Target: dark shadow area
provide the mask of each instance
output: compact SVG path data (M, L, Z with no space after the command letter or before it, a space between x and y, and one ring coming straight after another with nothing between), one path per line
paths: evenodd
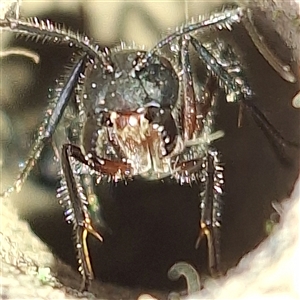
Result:
M194 247L198 231L198 218L199 190L197 186L181 186L169 180L165 182L156 182L134 181L127 184L120 183L116 186L99 186L99 194L103 207L103 216L109 229L104 232L104 243L100 244L95 238L89 237L88 242L96 279L121 285L151 289L175 290L185 286L184 281L172 282L167 277L167 271L177 261L186 261L195 266L200 273L207 274L207 252L204 240L197 251ZM287 197L291 191L299 170L299 149L286 149L286 155L293 161L289 167L281 163L268 140L249 114L245 110L241 129L237 127L239 108L235 103L226 103L223 92L220 92L216 128L225 131L225 137L214 143L221 153L225 168L225 188L221 243L222 267L224 271L234 266L244 254L250 251L266 237L265 226L273 211L271 203ZM232 33L222 33L225 39L238 45L241 58L247 70L246 75L255 94L253 101L268 119L287 140L299 143L299 111L290 106L292 98L298 89L298 85L285 82L260 55L245 31L240 25L235 25ZM32 74L36 79L36 83L24 96L23 103L12 109L7 109L7 113L15 118L21 116L32 106L37 113L37 120L41 120L46 101L37 106L37 99L46 99L48 89L63 70L71 55L70 49L51 45L42 45L33 43L29 45L41 55L41 63ZM72 228L64 222L62 212L58 207L57 213L49 215L47 211L38 215L25 215L32 229L52 250L55 255L76 269L77 265L72 239ZM32 177L43 189L48 189L53 195L53 201L57 201L55 197L57 182L53 173L48 173L47 162L51 156L50 147ZM63 22L75 29L85 30L82 15L79 11L77 16L61 16L51 13L51 19ZM29 42L25 42L20 39L12 45L28 46ZM23 151L26 146L19 147L19 151ZM16 143L20 137L16 136Z

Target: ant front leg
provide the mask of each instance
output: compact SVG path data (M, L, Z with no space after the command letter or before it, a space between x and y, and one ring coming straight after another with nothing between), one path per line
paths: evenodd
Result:
M196 242L197 249L201 240L206 235L208 247L208 264L211 275L216 276L220 275L220 238L221 200L223 180L223 168L220 163L218 151L212 147L211 142L215 139L221 138L222 134L213 131L214 119L214 109L216 102L216 91L218 87L217 79L213 75L209 74L206 82L202 91L201 97L195 94L194 85L188 51L188 47L191 37L187 35L180 41L181 45L182 80L184 89L183 98L183 104L182 123L186 157L191 156L193 159L179 164L177 179L181 182L189 183L200 178L201 186L199 212L199 235Z
M79 266L79 271L83 277L83 281L82 290L87 290L93 278L94 277L87 245L87 234L90 233L102 242L103 240L102 236L97 233L92 224L87 205L86 196L82 193L82 189L80 189L72 168L70 159L72 156L76 160L82 160L82 154L80 149L72 145L64 145L62 152L62 167L64 178L63 183L65 180L66 188L63 184L59 190L60 194L59 196L65 196L63 192L67 192L67 201L71 203L69 208L65 213L69 215L66 217L67 221L72 220L75 234L75 247L77 251L77 255ZM63 191L64 187L66 191Z
M195 247L198 248L203 237L206 237L208 248L208 267L212 276L216 277L221 274L220 245L221 212L222 204L222 198L224 181L223 176L223 167L219 158L220 155L218 151L211 147L209 147L205 156L201 159L197 160L185 161L177 164L176 168L176 172L174 176L180 184L186 183L191 184L192 181L199 181L201 190L199 194L200 199L199 208L199 232Z
M67 199L70 204L67 213L67 220L73 223L75 235L75 247L77 251L79 270L83 277L83 281L82 290L88 290L91 281L94 277L87 243L88 232L102 242L103 240L102 236L94 229L88 208L89 203L88 202L79 181L80 174L77 174L74 170L74 165L78 164L82 164L88 167L91 172L95 172L101 176L106 175L121 179L127 177L131 174L131 170L130 165L122 162L115 162L99 158L95 153L90 153L85 156L79 147L71 144L64 144L62 148L62 167L65 184L61 188L59 192L63 194L67 193Z
M209 148L206 157L204 157L200 174L200 180L202 184L202 190L199 195L200 197L200 202L199 209L200 207L199 235L195 245L197 249L203 236L206 236L208 247L209 261L208 263L210 272L214 276L218 276L221 274L220 267L221 264L220 259L220 238L221 216L222 199L224 179L223 178L223 167L220 162L219 156L219 152L213 148Z

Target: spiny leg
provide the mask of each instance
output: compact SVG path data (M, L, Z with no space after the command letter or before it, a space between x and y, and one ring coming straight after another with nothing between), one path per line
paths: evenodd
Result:
M101 235L94 229L87 205L89 204L87 201L81 186L78 182L81 174L76 174L74 170L74 164L79 163L88 166L91 172L96 172L100 177L104 175L113 176L119 176L122 178L130 176L131 169L129 164L121 162L115 162L100 158L94 153L90 153L84 156L80 148L77 146L70 144L64 144L62 150L62 163L63 175L65 179L65 184L61 189L61 193L67 193L67 197L66 200L70 201L68 215L67 219L73 223L75 234L75 247L77 251L79 267L79 270L83 277L83 282L82 289L87 290L93 277L93 272L88 249L87 240L88 233L92 234L95 237L102 242L103 239ZM72 157L75 161L71 161ZM65 186L67 190L64 189Z
M182 83L184 87L183 91L183 98L182 113L181 111L182 117L182 122L183 138L185 142L191 140L199 128L197 128L197 115L195 94L191 66L189 58L189 51L188 47L189 47L190 35L184 35L179 41L179 46L181 50L180 52L179 63L182 67Z
M267 119L263 113L257 108L251 100L253 93L250 87L242 77L241 71L237 72L230 72L223 67L218 61L219 57L214 57L207 48L198 41L198 40L191 36L191 42L198 54L200 59L208 66L211 72L219 81L219 85L224 88L227 94L227 101L231 101L240 103L241 107L245 107L249 111L256 122L273 146L279 155L280 159L287 161L284 152L287 147L298 147L298 145L285 140L271 123ZM229 57L228 59L228 63L234 63Z
M67 200L70 201L68 216L68 221L72 221L74 227L75 237L75 249L76 247L79 266L79 270L83 277L83 282L82 289L87 290L93 277L93 273L87 244L87 234L90 233L102 242L103 238L96 231L93 227L87 208L87 202L84 194L75 177L71 164L70 157L74 157L76 159L77 155L75 150L79 150L71 145L64 145L62 151L62 168L66 186L67 188ZM64 185L59 192L63 193Z
M272 124L268 120L265 116L253 102L247 100L242 102L242 106L246 108L250 112L252 117L256 123L263 132L268 140L270 144L273 148L278 158L282 164L288 167L293 164L293 160L289 156L286 149L299 149L299 143L286 140Z
M199 208L200 208L200 217L199 228L200 226L199 235L195 247L198 248L203 235L207 238L209 265L209 270L213 276L218 276L221 274L220 267L221 264L220 259L220 238L221 216L221 212L223 188L224 181L223 176L223 168L220 163L218 151L212 148L209 148L207 155L202 162L202 168L200 174L200 181L202 184L202 191L199 196L201 200Z
M40 156L41 152L46 144L50 141L53 135L56 130L58 124L63 116L65 110L68 104L74 89L77 84L79 76L83 72L85 65L86 60L86 56L82 56L84 57L75 58L75 61L67 76L67 80L59 83L55 97L52 101L48 106L45 117L43 123L39 127L38 131L36 135L37 137L31 147L29 157L26 162L25 166L18 176L16 181L13 186L10 187L5 191L0 194L0 198L1 197L7 198L11 193L15 191L19 192L27 178Z
M221 217L222 199L224 181L223 176L223 168L219 159L219 152L211 147L207 151L206 156L198 160L185 161L181 162L176 165L176 171L174 174L174 178L181 184L186 183L190 184L194 181L199 181L201 191L199 194L200 199L199 210L199 233L195 245L196 248L198 248L203 237L206 237L208 249L208 268L211 275L215 277L221 275L220 242Z
M82 283L81 290L88 290L90 284L93 279L93 274L87 242L87 236L89 232L102 242L103 238L93 227L95 220L94 215L90 215L95 207L94 203L98 203L97 197L94 193L94 184L92 176L89 169L76 160L76 158L70 161L70 157L74 154L71 148L66 149L59 155L62 166L60 182L60 186L57 191L57 197L64 210L65 220L73 225L73 230L74 244L77 256L79 267L78 269L83 278ZM82 119L83 110L81 100L78 95L76 90L74 93L74 97L69 106L69 110L66 114L66 122L70 122L66 131L68 143L76 145L80 145L80 137L83 126ZM57 141L58 143L55 148L62 149L63 145ZM79 79L79 86L81 83L81 79ZM77 169L81 172L73 171Z
M202 149L206 148L205 153L205 157L201 157L200 166L198 161L192 161L180 163L178 178L180 182L184 181L189 183L194 180L200 177L202 191L200 194L200 204L199 209L200 213L199 230L199 235L195 245L198 247L202 237L206 236L208 248L208 266L212 276L220 275L220 229L221 207L221 200L223 177L219 164L217 151L212 150L208 136L212 134L213 130L213 108L215 104L216 90L218 86L215 77L209 74L201 98L196 98L194 87L188 49L190 36L186 35L180 41L180 47L181 51L180 62L182 67L183 97L183 111L182 115L183 121L183 132L184 142L186 146L193 146L189 145L190 141L196 142L193 147ZM201 137L204 132L207 137L200 141Z
M215 76L219 81L219 85L224 88L227 94L231 95L232 102L237 102L245 98L250 98L253 94L251 89L243 79L239 77L240 73L230 72L218 62L219 57L214 57L206 47L202 44L195 38L191 35L191 43L198 54L199 59L201 60L213 76ZM231 64L232 62L229 58L227 63Z
M83 144L84 151L87 153L92 153L96 154L96 150L98 143L98 137L99 125L94 117L86 117L85 115L84 122L80 121L81 117L74 120L70 126L68 138L71 144L78 145ZM80 175L80 183L85 192L87 198L88 206L88 210L94 223L98 225L102 228L106 230L111 231L108 227L106 223L103 218L100 195L96 195L94 178L87 168L85 168ZM78 107L78 111L77 115L81 116L86 114L80 95L77 95L78 99L76 101ZM81 142L80 136L84 137Z

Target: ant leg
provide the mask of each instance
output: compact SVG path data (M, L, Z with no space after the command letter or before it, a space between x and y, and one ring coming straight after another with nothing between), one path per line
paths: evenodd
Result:
M197 129L197 117L196 100L193 80L191 66L189 58L189 52L188 48L190 39L190 35L185 35L179 40L180 50L179 65L183 66L182 67L182 80L184 88L183 91L182 119L183 137L185 141L191 140L193 137Z
M0 198L7 198L11 193L15 191L19 192L31 171L35 165L40 156L41 152L46 144L50 141L52 137L56 130L58 124L62 118L65 110L68 104L75 87L77 84L80 75L83 71L85 66L86 56L82 56L84 57L77 58L67 77L67 80L63 82L59 82L56 91L55 97L48 106L45 117L43 123L39 127L38 131L36 135L37 137L31 147L29 157L26 162L25 166L18 176L16 181L13 186L10 187L0 194Z
M216 90L218 86L216 78L210 74L203 89L201 97L197 97L195 93L191 71L191 66L189 61L188 46L191 36L185 36L180 40L181 52L180 60L183 71L182 79L184 87L183 100L183 129L185 142L186 146L197 148L201 145L207 145L206 154L200 163L193 161L180 163L179 172L176 176L179 182L185 182L190 183L200 177L201 186L199 212L200 217L199 224L199 234L195 245L197 249L203 236L206 236L208 248L208 266L212 276L216 276L220 274L220 230L221 208L221 200L223 180L223 169L220 165L218 157L218 152L210 147L210 141L208 137L213 135L213 107L216 101ZM207 140L200 141L203 133ZM190 142L193 141L193 146Z
M219 86L224 88L224 89L227 94L227 102L237 102L242 99L252 97L253 93L251 89L245 81L241 77L240 71L238 72L232 72L229 67L235 66L236 62L232 56L232 51L230 52L231 56L227 58L227 63L230 66L225 68L220 62L219 64L220 57L216 57L212 55L208 49L195 38L190 35L191 43L196 51L200 60L206 65L212 75L216 77L219 81Z
M222 204L222 199L224 181L223 174L223 167L220 161L218 151L212 148L209 148L205 157L200 160L184 161L177 164L175 174L172 176L181 184L186 183L190 184L194 181L200 181L200 191L199 195L200 199L199 210L199 233L195 245L196 248L198 248L203 237L206 237L208 249L208 267L211 275L215 277L221 275L220 244L221 212Z
M77 252L80 273L83 277L82 289L87 290L93 278L93 273L87 242L87 236L89 233L102 242L103 240L102 236L94 229L88 208L89 203L87 201L86 196L80 184L80 174L78 174L73 170L80 164L88 166L91 172L98 173L101 178L104 175L112 176L129 177L131 170L130 165L120 162L115 162L99 158L93 153L84 156L80 148L77 146L70 144L64 144L62 148L62 157L63 183L58 192L60 197L64 197L67 208L65 212L67 221L73 224L75 235L75 248Z
M220 238L221 216L221 212L223 188L224 181L223 176L223 167L221 164L218 151L212 148L207 151L207 156L203 159L202 164L201 176L200 180L203 188L199 195L201 200L199 205L200 210L199 235L197 239L195 247L198 248L201 240L205 235L207 239L209 259L208 265L212 276L218 276L221 274L220 267L221 264L220 259Z
M289 157L287 153L287 149L295 148L293 149L299 149L299 144L296 142L292 142L285 139L274 126L270 123L266 117L253 102L245 100L242 102L242 106L246 108L250 112L253 119L263 132L270 144L273 148L275 152L281 163L288 167L293 164L293 160Z
M84 145L85 153L90 153L92 152L96 153L97 142L98 136L98 127L94 119L95 118L86 118L85 124L81 124L80 120L77 118L71 122L68 132L68 140L70 144L77 145L81 144L80 138L81 134L84 138L83 145ZM100 196L97 196L95 190L95 183L92 174L90 174L89 170L86 170L80 174L80 184L84 190L87 200L89 212L95 224L99 225L100 228L111 232L111 230L108 226L103 218ZM83 106L82 100L79 95L74 96L77 98L75 102L77 106L77 111L74 115L80 115L78 111L84 111L78 107ZM67 207L65 201L64 202L63 198L61 202L66 209ZM80 134L78 133L83 132Z
M233 101L238 102L241 106L241 108L246 108L251 114L254 120L261 129L270 142L271 146L275 149L277 155L282 162L290 164L284 150L288 147L300 147L295 143L286 141L275 128L267 119L263 113L257 108L251 100L252 92L246 81L242 79L242 70L238 72L229 72L231 67L234 67L236 63L232 55L235 53L228 51L231 54L223 58L231 66L228 70L221 65L218 61L220 57L214 57L207 48L202 45L199 41L191 36L191 42L197 52L199 57L204 63L210 67L211 71L220 82L219 85L224 88L227 94L227 101ZM224 55L227 52L221 50L220 54Z
M67 221L72 222L75 235L75 245L79 265L78 269L83 278L82 290L87 290L93 278L93 274L87 243L87 234L90 233L102 242L103 238L96 232L92 226L92 224L87 207L87 203L86 198L81 187L78 183L78 177L75 176L71 166L70 156L75 156L72 145L64 145L62 151L62 162L63 178L62 182L65 181L62 185L58 192L60 197L64 197L64 201L69 202L68 208L65 212Z

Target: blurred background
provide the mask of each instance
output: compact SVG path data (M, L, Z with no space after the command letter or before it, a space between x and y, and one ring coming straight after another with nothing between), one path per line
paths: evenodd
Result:
M126 286L165 290L174 290L184 286L184 282L171 282L167 277L167 271L176 261L185 261L194 265L201 274L207 274L207 254L205 242L195 251L194 246L198 230L198 187L181 186L168 181L163 183L133 181L127 187L121 183L116 187L105 185L99 187L103 209L103 216L108 227L104 233L105 241L102 245L93 238L88 239L96 278L100 280ZM274 213L271 203L279 201L289 194L298 173L299 152L288 149L289 165L282 164L267 139L249 115L245 114L242 128L237 127L238 105L225 103L224 93L220 93L217 121L216 127L225 131L225 138L216 142L216 147L220 149L225 167L225 189L221 244L222 269L225 271L235 265L243 255L253 249L267 236L266 225ZM3 170L1 179L3 187L8 186L17 175L19 165L25 160L36 129L42 119L47 105L48 89L52 87L72 55L72 49L62 46L36 43L15 38L9 34L4 34L1 45L5 50L15 47L28 49L39 56L39 64L20 56L10 56L1 59L1 108L1 166ZM123 41L151 47L171 28L175 28L191 18L220 6L220 2L199 1L195 2L171 1L167 2L127 1L110 2L88 1L22 1L21 16L36 16L62 23L76 31L84 32L104 46L113 47ZM20 194L13 199L21 217L27 220L33 230L52 250L54 254L75 268L77 264L73 247L71 227L64 222L63 214L55 196L57 184L57 166L54 161L51 147L47 147L43 153L40 162ZM297 141L299 136L299 111L291 107L291 100L298 89L298 85L285 82L260 55L242 25L236 24L232 32L221 32L220 37L235 47L246 70L246 76L255 93L254 101L283 136L292 141ZM289 64L291 55L278 35L263 22L265 14L257 13L257 23L277 55ZM200 79L204 70L201 66L193 69Z

